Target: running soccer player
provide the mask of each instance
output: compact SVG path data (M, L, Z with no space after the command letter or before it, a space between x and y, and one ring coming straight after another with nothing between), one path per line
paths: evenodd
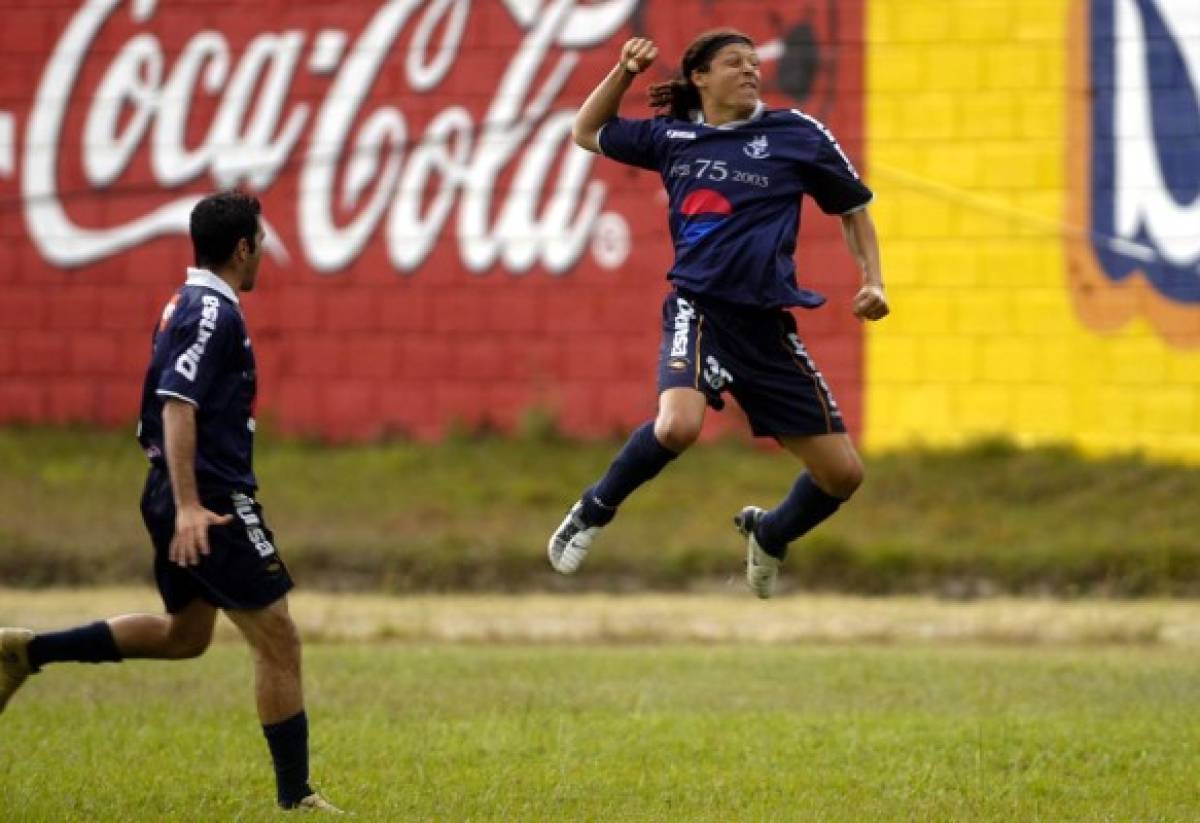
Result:
M264 241L259 200L233 190L205 197L191 212L190 225L196 268L188 268L186 281L167 304L154 334L152 354L144 383L138 437L150 463L140 508L155 551L154 573L166 614L128 614L57 632L39 633L13 628L0 629L0 712L27 677L48 664L69 661L96 663L134 659L185 659L200 656L210 646L217 610L221 608L242 633L254 654L257 709L275 769L278 803L282 808L340 812L309 786L307 717L302 694L300 638L288 610L287 593L294 584L276 549L260 504L253 498L258 485L252 468L256 382L255 360L237 294L254 289Z
M771 597L788 545L834 513L862 483L863 468L831 392L801 340L790 307L819 308L826 298L796 284L794 257L802 195L809 195L825 213L840 216L845 241L861 273L862 285L852 302L854 315L877 321L888 314L875 229L865 208L873 197L828 129L803 111L766 109L759 97L760 69L753 41L737 30L716 30L699 35L685 50L677 77L650 87L651 106L666 113L649 120L617 117L620 102L636 76L653 64L658 50L652 41L635 37L624 44L617 64L589 96L575 118L573 134L577 145L622 163L658 172L669 196L668 220L676 258L667 276L673 287L664 304L658 379L658 416L635 431L600 480L584 491L548 542L549 563L561 574L576 572L601 529L612 520L622 502L698 439L708 405L721 410L726 391L745 409L754 436L772 437L800 459L807 469L775 509L746 506L733 520L747 541L747 584L761 598Z

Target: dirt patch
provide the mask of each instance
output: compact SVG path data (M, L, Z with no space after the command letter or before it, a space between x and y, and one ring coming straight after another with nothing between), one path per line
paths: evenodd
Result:
M394 597L300 593L291 598L292 610L307 641L374 641L544 643L632 643L677 642L777 644L830 642L1036 644L1126 644L1200 647L1200 603L1165 601L1054 600L997 598L957 603L929 598L866 598L831 596L792 596L761 603L744 594L567 594ZM154 590L139 588L26 590L0 589L0 624L49 629L122 613L162 609ZM237 637L232 625L222 619L217 639L226 640Z

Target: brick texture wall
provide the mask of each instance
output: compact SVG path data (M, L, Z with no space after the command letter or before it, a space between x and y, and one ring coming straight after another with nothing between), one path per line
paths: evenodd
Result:
M1094 454L1137 451L1169 459L1200 461L1200 201L1200 64L1195 59L1199 31L1194 0L1040 2L1009 0L965 0L949 3L872 0L867 12L867 152L895 315L867 331L866 443L874 449L960 442L985 435L1009 435L1024 443L1067 442Z
M736 24L763 45L768 103L806 107L827 122L862 165L862 10L860 2L528 2L342 3L229 2L136 4L95 1L5 7L0 56L0 423L95 423L133 428L152 326L191 259L184 228L189 197L236 184L260 194L273 238L257 290L244 301L260 365L260 416L277 430L344 441L394 435L437 438L455 423L509 430L530 409L548 410L572 434L601 435L629 429L653 413L659 313L670 255L664 200L657 177L601 160L581 165L565 147L561 125L613 62L623 40L636 30L661 42L664 74L691 35L711 26ZM810 207L802 236L801 279L831 296L830 307L801 316L801 329L857 432L861 422L862 336L847 307L857 281L834 222ZM628 115L647 114L640 87L627 100ZM732 413L713 421L713 433L738 424Z

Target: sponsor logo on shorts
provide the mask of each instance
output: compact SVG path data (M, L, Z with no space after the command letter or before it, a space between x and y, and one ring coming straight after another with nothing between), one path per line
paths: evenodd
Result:
M671 358L686 358L688 354L690 324L696 315L695 310L689 302L682 298L676 298L677 310L673 323L674 329L670 354Z
M685 371L688 367L688 360L681 358L672 358L667 365L672 371Z
M254 510L254 500L243 493L233 493L232 499L236 513L246 528L247 538L261 557L268 557L274 555L276 551L263 528L263 523Z
M795 355L803 360L808 370L818 384L828 405L830 412L835 416L840 416L840 411L834 398L821 372L817 369L806 348L796 333L790 333L787 338L792 344Z

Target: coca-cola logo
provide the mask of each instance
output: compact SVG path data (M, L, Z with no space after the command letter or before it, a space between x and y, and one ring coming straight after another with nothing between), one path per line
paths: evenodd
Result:
M18 4L6 10L0 78L0 261L7 288L0 323L0 420L127 420L144 351L144 318L157 313L188 262L187 217L199 196L234 185L261 197L269 255L278 261L247 306L255 329L269 341L260 377L280 431L343 438L392 432L435 437L451 419L506 429L528 407L553 409L565 431L602 435L640 418L648 390L643 381L657 334L654 313L674 251L665 223L665 192L654 176L575 148L569 133L578 108L614 64L626 37L655 38L662 55L621 104L625 116L648 117L647 84L667 78L692 39L708 28L735 25L756 40L763 65L762 90L770 107L814 107L857 158L862 136L858 87L828 95L836 78L860 76L859 48L836 48L830 37L860 43L863 0L727 4L704 0L367 0L351 3L256 3L251 0L72 0ZM814 219L801 230L801 275L834 300L849 299L855 281L849 256L825 254L838 225ZM847 382L858 384L859 331L848 316L812 333L833 341ZM852 425L857 401L842 394Z
M479 9L467 0L395 0L381 4L355 33L340 28L259 30L238 50L227 32L197 25L177 48L168 49L157 1L88 0L71 18L49 55L25 124L20 163L22 206L28 233L44 260L58 267L76 267L98 262L160 236L186 232L188 214L203 188L238 186L261 193L292 177L294 213L268 213L266 251L282 261L298 257L319 273L335 273L353 264L375 238L382 238L389 264L400 273L418 269L444 235L453 235L461 265L477 273L498 265L517 273L537 265L554 274L567 271L592 243L600 265L619 266L628 250L628 227L619 215L602 213L606 185L593 178L593 156L573 146L569 133L576 108L561 99L583 51L608 42L627 22L638 0L577 3L573 0L503 0L516 40L490 75L473 72L473 99L490 94L485 105L463 106L453 94L437 95L462 57L470 18ZM135 163L162 200L138 213L95 226L72 215L63 168L74 165L84 193L139 186ZM115 27L132 30L111 48L99 48ZM420 130L405 108L418 100L425 118ZM298 86L322 91L314 100L296 93ZM431 114L429 102L436 95L444 104ZM386 68L390 92L378 89ZM80 90L90 76L91 95Z

